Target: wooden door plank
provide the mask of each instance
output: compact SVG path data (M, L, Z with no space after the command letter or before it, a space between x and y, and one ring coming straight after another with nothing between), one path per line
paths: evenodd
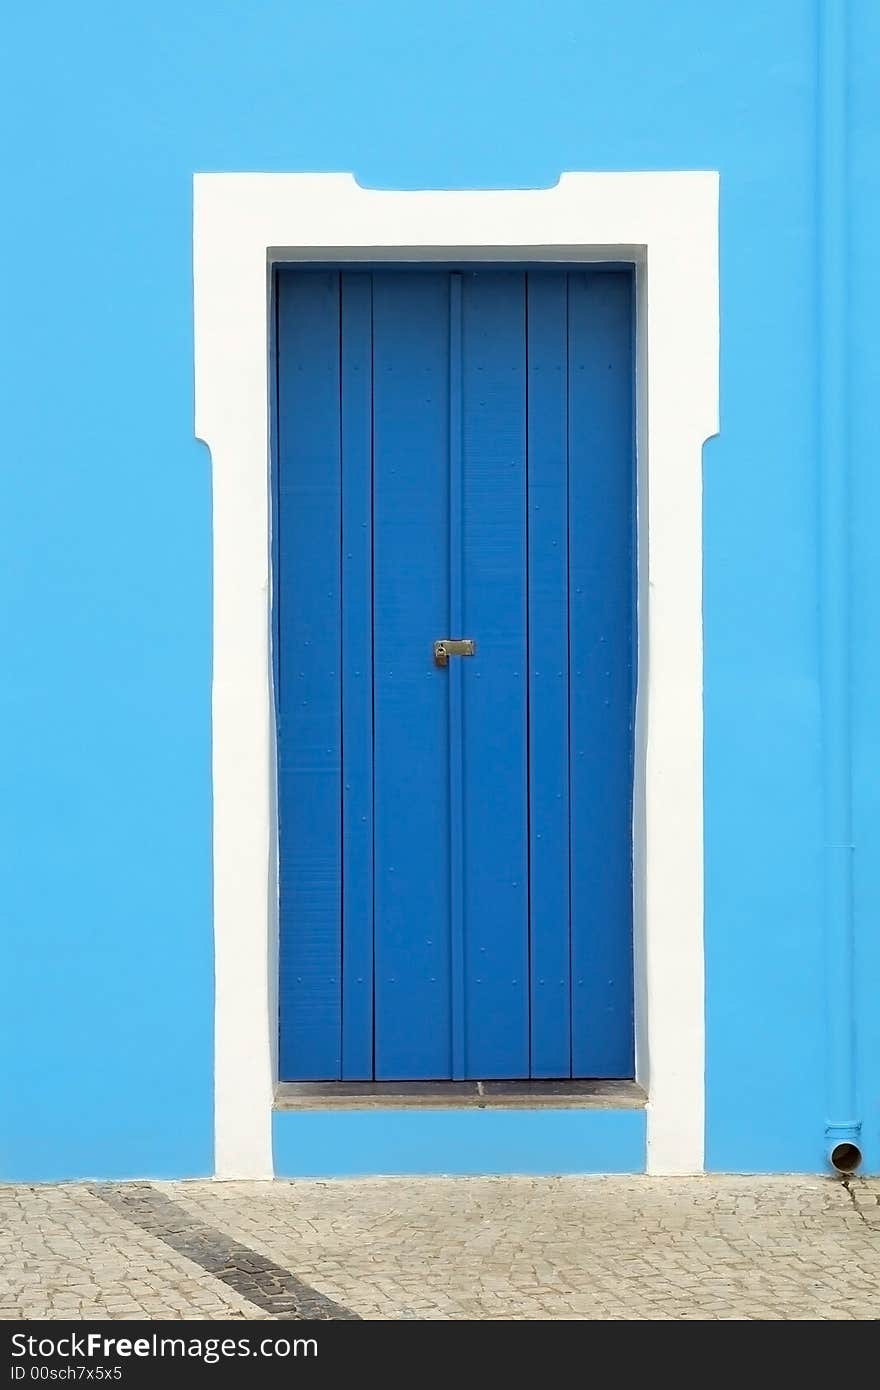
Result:
M463 871L466 998L466 1075L478 1079L527 1077L529 1072L528 835L527 816L526 477L525 273L519 271L463 273L463 457L464 633L477 642L476 656L460 660L464 694L463 771L465 842Z
M342 1077L347 1080L370 1080L373 1076L373 641L372 520L372 276L367 272L352 272L341 274L341 330L342 628Z
M570 951L568 571L567 274L563 271L537 271L528 274L528 494L530 902L531 1074L535 1078L568 1077L571 1072Z
M280 1072L282 1079L323 1080L340 1077L341 990L340 811L341 802L339 300L339 274L283 272L278 279L278 402L279 532L278 543L279 696L278 707L280 874Z
M449 712L447 671L433 665L433 640L449 635L449 476L448 469L449 381L448 274L442 272L376 273L373 282L374 368L374 541L375 897L375 1072L377 1080L442 1078L451 1076L449 788Z
M572 1069L577 1077L624 1078L633 1076L632 839L632 789L634 665L634 503L632 281L628 273L571 273L569 287L569 408L571 743L572 1023Z

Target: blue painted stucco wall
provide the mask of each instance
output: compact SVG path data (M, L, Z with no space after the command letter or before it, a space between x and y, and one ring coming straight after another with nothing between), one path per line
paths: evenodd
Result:
M722 434L705 449L706 894L709 1166L737 1170L819 1170L823 1161L824 1094L820 732L817 587L817 1L487 0L487 4L271 0L119 7L104 0L48 1L6 15L0 93L2 108L0 588L0 1176L7 1178L197 1174L212 1171L212 1031L210 707L210 463L192 431L191 181L194 170L348 170L377 187L541 186L568 169L718 168L721 172ZM867 1163L880 1170L880 932L880 474L874 458L878 367L880 168L877 163L880 8L871 0L850 0L850 412L853 469L854 775L859 1091Z

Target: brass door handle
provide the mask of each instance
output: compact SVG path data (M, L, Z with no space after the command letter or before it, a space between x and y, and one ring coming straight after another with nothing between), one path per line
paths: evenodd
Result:
M439 666L446 666L450 656L474 656L476 648L475 640L469 639L447 639L435 640L433 647L434 663Z

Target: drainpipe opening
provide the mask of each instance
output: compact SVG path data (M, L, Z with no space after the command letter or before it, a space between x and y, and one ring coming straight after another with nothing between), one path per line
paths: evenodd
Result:
M846 1175L854 1173L862 1163L862 1152L858 1145L848 1140L834 1145L830 1153L830 1161L835 1170L840 1173Z

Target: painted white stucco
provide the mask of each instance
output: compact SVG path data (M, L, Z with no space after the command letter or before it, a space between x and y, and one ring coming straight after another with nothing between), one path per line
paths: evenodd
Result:
M213 705L216 1172L221 1177L271 1177L271 1114L275 1076L277 895L275 886L274 739L270 658L269 347L269 267L273 260L632 260L638 278L639 620L635 858L637 1070L648 1091L648 1168L655 1173L699 1172L704 1162L704 1021L702 727L702 445L718 429L718 176L711 172L564 174L556 186L539 191L390 192L361 189L350 175L207 174L194 177L195 432L210 447L213 465L214 587Z

